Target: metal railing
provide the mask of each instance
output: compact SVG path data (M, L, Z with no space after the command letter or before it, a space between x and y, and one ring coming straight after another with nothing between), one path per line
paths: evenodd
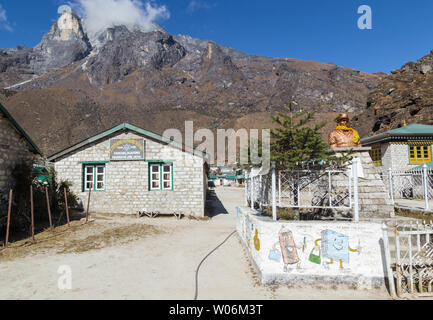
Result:
M276 221L276 208L322 209L354 211L354 217L357 222L359 218L358 187L357 159L354 159L353 164L349 170L287 170L277 171L274 166L271 171L265 174L261 174L261 170L255 173L251 173L247 175L245 186L246 203L253 208L258 207L261 212L263 207L272 207L273 217Z
M394 204L400 200L423 200L424 204L424 208L426 211L430 210L429 200L433 199L433 170L424 165L422 170L416 171L411 171L395 170L389 169L387 172L385 171L380 172L385 185L389 193L391 199Z

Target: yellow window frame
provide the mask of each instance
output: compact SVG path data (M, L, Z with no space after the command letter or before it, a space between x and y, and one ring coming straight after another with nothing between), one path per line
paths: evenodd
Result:
M431 145L410 145L409 148L409 163L413 165L428 163L432 161Z
M370 154L371 158L375 166L382 166L382 160L381 147L379 146L375 146L371 148Z

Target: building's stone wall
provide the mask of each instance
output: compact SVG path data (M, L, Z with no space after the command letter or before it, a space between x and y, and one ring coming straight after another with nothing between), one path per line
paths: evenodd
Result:
M390 144L388 143L386 144L382 144L381 146L382 166L378 166L377 168L382 171L385 171L392 167L392 148Z
M205 197L206 190L204 170L204 161L201 157L195 156L172 147L131 132L113 134L103 140L86 146L56 160L55 165L58 179L67 180L73 183L72 189L79 197L83 207L87 208L89 192L83 192L83 164L79 162L92 161L109 161L110 138L130 139L145 138L145 160L173 160L173 191L149 191L149 163L145 161L113 161L105 164L106 168L106 180L105 191L91 193L90 206L90 211L96 213L111 213L134 214L140 212L158 212L165 214L181 213L198 217L204 216Z
M419 165L410 165L409 162L410 161L409 156L409 146L405 144L391 144L390 146L392 150L392 169L395 170L408 170L417 166Z
M13 183L11 174L16 164L24 161L30 165L35 158L40 158L38 155L31 151L32 148L24 136L23 136L18 132L10 121L10 120L0 113L0 194L5 195Z

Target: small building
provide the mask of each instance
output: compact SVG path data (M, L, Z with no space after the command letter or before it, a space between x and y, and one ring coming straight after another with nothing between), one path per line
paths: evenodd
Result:
M36 161L43 162L43 155L41 151L28 135L9 113L5 107L0 104L0 184L0 193L3 198L7 196L9 189L13 184L12 177L12 172L15 166L20 163L27 163L30 167Z
M410 170L425 163L430 163L432 159L433 131L433 126L429 125L415 124L411 124L406 126L369 137L361 139L362 145L372 147L370 154L372 159L376 167L382 171L390 169L403 171Z
M97 213L108 213L137 214L138 212L168 214L180 214L204 217L207 188L207 175L208 167L206 154L193 150L189 151L182 145L143 129L127 123L124 123L76 144L49 157L48 160L53 163L59 179L72 181L72 191L79 196L82 204L87 207L90 192L90 211Z

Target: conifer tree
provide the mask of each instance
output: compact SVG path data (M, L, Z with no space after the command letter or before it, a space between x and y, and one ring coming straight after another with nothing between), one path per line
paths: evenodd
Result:
M279 113L275 116L272 116L273 121L281 127L271 130L271 136L272 140L271 147L271 160L276 162L277 166L281 169L294 169L298 168L323 169L342 169L347 165L353 153L349 151L343 152L338 156L330 148L329 144L322 139L322 135L320 131L326 124L325 122L311 126L307 126L314 118L315 112L294 112L292 102L284 107L288 113Z

